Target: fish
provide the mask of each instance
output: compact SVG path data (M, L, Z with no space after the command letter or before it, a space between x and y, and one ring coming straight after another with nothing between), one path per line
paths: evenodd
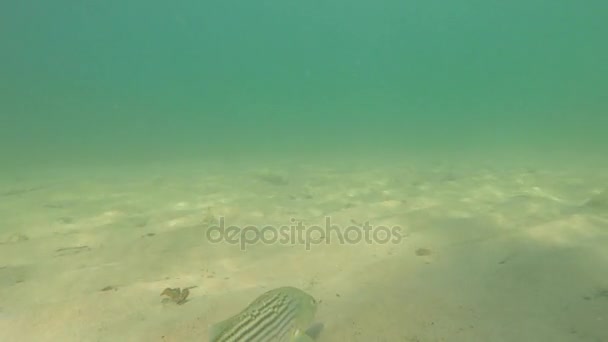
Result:
M243 311L212 326L209 335L209 342L313 342L312 337L306 334L306 329L310 327L317 310L318 302L309 294L298 288L287 286L273 289L264 293L251 302Z

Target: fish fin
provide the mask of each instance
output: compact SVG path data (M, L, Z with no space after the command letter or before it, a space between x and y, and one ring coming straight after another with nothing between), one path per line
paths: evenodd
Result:
M209 330L209 341L212 342L216 340L219 336L227 327L230 323L230 321L226 320L227 321L220 322L211 326Z

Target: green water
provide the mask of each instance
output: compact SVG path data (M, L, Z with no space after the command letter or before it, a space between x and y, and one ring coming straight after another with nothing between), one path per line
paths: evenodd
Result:
M463 154L499 148L526 150L540 155L566 149L577 154L600 153L607 148L608 72L608 3L598 0L579 2L563 0L465 1L190 1L170 2L148 1L27 1L3 2L0 6L0 119L0 149L4 163L123 159L130 160L178 157L285 155L326 152L345 155L380 151Z
M608 0L409 0L203 0L167 1L147 0L0 0L0 341L203 341L210 325L232 316L260 294L274 287L300 287L320 301L316 320L326 325L317 341L499 341L608 341L608 133ZM209 226L223 219L241 227L325 222L325 216L341 228L371 224L404 227L403 244L348 243L315 245L310 251L280 243L257 244L246 250L208 239ZM190 289L171 306L158 295L174 288Z

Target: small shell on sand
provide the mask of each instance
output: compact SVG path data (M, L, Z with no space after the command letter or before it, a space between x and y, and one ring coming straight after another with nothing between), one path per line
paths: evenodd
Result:
M418 248L415 252L416 255L419 256L428 256L432 254L432 251L430 249L424 248Z

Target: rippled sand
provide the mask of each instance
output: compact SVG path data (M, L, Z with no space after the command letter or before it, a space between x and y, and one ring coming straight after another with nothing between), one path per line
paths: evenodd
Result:
M325 326L317 341L608 341L608 213L608 169L560 167L538 163L494 164L482 161L463 163L402 161L390 162L325 163L302 161L286 163L188 163L168 165L84 167L5 173L0 180L0 341L206 341L208 326L237 312L258 295L271 288L290 285L304 289L322 301L316 319ZM384 244L377 240L339 243L336 234L328 245L319 235L311 236L311 244L265 244L245 245L209 242L206 231L223 218L227 226L288 226L300 221L304 227L323 225L327 217L341 230L351 227L399 227L400 238ZM164 303L160 294L167 287L192 288L185 304Z

